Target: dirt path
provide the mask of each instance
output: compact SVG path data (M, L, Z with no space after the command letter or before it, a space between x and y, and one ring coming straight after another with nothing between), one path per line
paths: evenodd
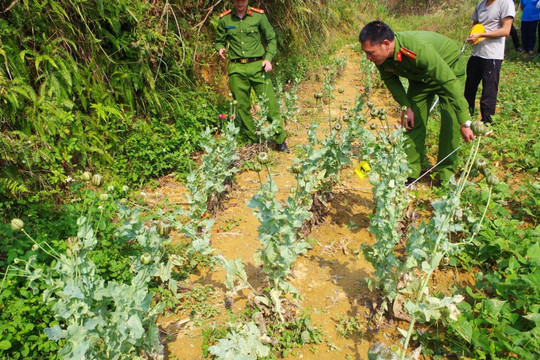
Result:
M365 359L369 345L376 341L390 342L399 339L395 331L396 323L378 332L366 331L367 317L375 296L366 287L364 281L372 271L371 265L365 261L359 250L362 244L374 241L367 230L372 199L369 181L353 176L353 168L343 171L343 182L335 188L335 196L330 205L330 211L322 225L314 229L310 236L316 243L308 253L297 260L294 267L294 277L291 282L303 297L299 308L309 310L313 325L323 328L325 342L315 346L303 346L286 359ZM262 285L263 273L253 260L254 251L260 247L257 230L259 223L247 203L257 191L259 184L257 173L248 170L237 175L237 185L225 203L225 209L217 215L211 244L227 258L241 258L244 262L250 283L256 287ZM322 91L322 81L301 83L298 90L300 114L297 122L287 124L288 140L291 154L271 152L273 161L272 176L279 189L280 200L285 200L296 180L286 168L293 162L296 145L307 143L307 130L313 121L321 122L321 131L327 127L323 125L328 118L329 110L327 105L316 107L313 92ZM171 330L167 339L168 354L174 359L202 359L202 340L201 327L189 321L189 314L178 313L160 319L160 325ZM360 55L350 48L346 48L338 56L346 58L346 65L340 78L336 80L335 89L342 88L342 93L335 92L335 98L330 105L330 112L333 118L343 114L343 107L352 107L362 85L362 77L360 69ZM214 297L208 300L222 313L206 321L205 326L225 323L228 317L223 304L224 292L224 270L192 275L191 282L215 287ZM362 328L348 339L339 335L335 327L341 319L355 317ZM173 203L180 200L184 188L168 178L156 192L171 199ZM233 302L232 311L238 314L245 306L247 293L246 290ZM378 98L381 102L393 104L387 94L382 93ZM353 223L358 226L347 226Z

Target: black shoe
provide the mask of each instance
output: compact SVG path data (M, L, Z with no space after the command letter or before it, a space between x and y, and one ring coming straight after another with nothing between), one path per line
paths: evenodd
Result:
M276 144L276 150L280 152L283 152L290 153L290 150L287 145L285 141L281 144Z

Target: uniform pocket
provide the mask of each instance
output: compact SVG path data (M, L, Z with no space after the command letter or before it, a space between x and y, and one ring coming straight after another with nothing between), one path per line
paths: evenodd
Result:
M259 40L260 38L259 28L256 26L251 26L246 29L246 36L251 39Z

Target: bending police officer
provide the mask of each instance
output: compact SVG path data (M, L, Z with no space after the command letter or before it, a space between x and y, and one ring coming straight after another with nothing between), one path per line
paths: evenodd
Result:
M376 64L382 79L396 101L402 106L407 106L406 117L402 114L402 126L406 128L407 145L405 150L412 172L406 183L411 183L421 175L422 164L426 156L425 138L428 113L436 95L439 96L441 112L441 123L439 139L438 162L442 161L436 169L440 181L444 183L457 171L458 153L451 154L460 144L460 134L467 143L474 138L469 121L468 105L464 97L465 71L465 61L460 55L460 48L456 42L440 34L424 31L411 31L394 33L388 25L381 21L371 21L360 31L359 40L368 60ZM409 86L406 92L399 77L409 79Z

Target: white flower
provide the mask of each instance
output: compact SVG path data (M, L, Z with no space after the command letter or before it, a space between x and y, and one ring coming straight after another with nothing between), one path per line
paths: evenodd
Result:
M69 175L65 180L66 183L68 183L72 181L72 179Z
M144 192L140 192L140 195L144 197L145 197L148 195Z

